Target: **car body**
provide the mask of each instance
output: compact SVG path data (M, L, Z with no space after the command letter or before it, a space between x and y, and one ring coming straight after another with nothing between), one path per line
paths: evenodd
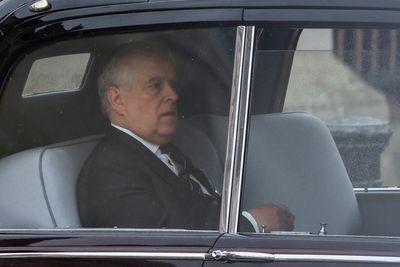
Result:
M313 99L316 93L307 91L301 70L323 80L333 79L332 85L345 80L357 80L362 88L379 87L385 92L384 97L375 95L363 102L364 118L379 104L395 99L398 70L398 31L400 23L400 2L393 0L376 1L252 0L104 0L66 1L1 0L0 5L0 124L0 229L0 265L5 266L95 265L100 266L216 266L228 264L235 266L383 266L400 264L400 191L395 183L379 182L381 169L381 154L395 134L397 101L388 108L393 116L384 115L391 121L354 119L348 124L333 119L328 125L343 156L351 159L344 165L328 131L320 119L296 111L310 111L296 103ZM72 169L68 165L53 173L54 178L46 180L46 171L63 161L81 160L74 151L83 143L92 148L104 131L107 121L101 114L96 91L96 79L105 54L121 43L159 33L182 54L179 60L186 77L182 84L180 115L192 126L202 127L212 119L214 127L223 126L222 130L204 132L216 152L202 157L204 171L213 173L224 170L223 179L214 181L222 193L222 202L219 229L211 231L188 229L111 229L81 228L74 208L64 210L62 204L74 203L74 186L62 184ZM281 202L294 211L297 225L294 232L247 233L239 231L239 213L260 202ZM334 62L342 62L348 76L316 63L325 62L324 55L316 58L306 51L325 51L329 46L336 55ZM323 107L335 102L366 95L364 88L335 100L336 94L316 97L314 102ZM375 180L353 189L346 172ZM192 146L198 139L192 130L185 130L182 139ZM296 62L300 62L299 80L291 81ZM370 36L362 44L352 41L354 36ZM307 30L315 30L313 39L304 41ZM318 47L327 31L331 41ZM289 93L295 86L301 90L291 97ZM328 69L326 76L319 76L318 69ZM72 68L59 67L66 62L72 62ZM304 51L305 58L297 57L298 51Z

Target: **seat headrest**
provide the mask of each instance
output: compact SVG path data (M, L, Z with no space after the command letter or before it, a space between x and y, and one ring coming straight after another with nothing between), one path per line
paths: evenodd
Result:
M243 196L243 208L248 209L264 203L279 203L288 206L296 217L295 230L317 232L321 223L328 223L328 234L356 234L361 226L361 221L357 202L352 185L338 150L329 130L323 121L307 113L276 113L267 115L256 115L251 117L251 123L249 139L246 173Z

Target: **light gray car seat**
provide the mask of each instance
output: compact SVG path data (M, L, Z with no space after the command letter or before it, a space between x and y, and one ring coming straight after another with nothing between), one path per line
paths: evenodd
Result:
M316 118L304 113L283 113L267 115L253 116L251 122L250 141L248 150L247 177L244 187L243 207L247 209L268 202L286 204L296 216L296 231L317 231L320 222L328 223L328 232L332 234L349 234L356 233L360 226L360 218L357 203L347 174L332 138L324 123ZM15 154L0 160L0 228L79 227L80 223L76 203L75 186L81 167L101 136L96 136L33 149ZM191 126L181 125L175 141L182 149L216 184L219 189L222 182L222 168L217 155L218 150L222 162L224 157L227 125L227 118L218 116L193 117L191 124L200 127L206 123L213 126L204 132L216 143L215 149L206 136Z
M81 226L76 201L76 182L84 162L100 139L102 135L94 136L27 150L4 158L0 160L0 228L75 228ZM203 170L210 179L222 183L222 169L218 162L218 158L212 144L206 135L182 122L179 127L174 141L192 160L194 164ZM223 183L215 185L220 189Z
M285 204L296 215L295 226L295 231L318 232L321 222L327 223L327 230L329 234L358 234L361 228L361 221L357 201L349 178L339 153L330 133L324 122L313 116L305 113L277 113L271 114L255 115L251 117L245 181L242 196L242 203L244 211L265 203ZM207 133L219 152L219 156L222 161L225 156L228 118L221 116L208 115L191 118L192 123Z
M79 139L67 142L32 149L9 156L0 160L0 228L42 228L65 227L80 227L80 222L77 207L75 189L76 181L82 166L85 160L90 153L101 136L95 136L91 137Z

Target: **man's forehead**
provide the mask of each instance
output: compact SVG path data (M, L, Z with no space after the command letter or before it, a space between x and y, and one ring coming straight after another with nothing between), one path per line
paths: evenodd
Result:
M174 62L172 56L161 54L134 54L129 57L129 60L133 65L142 63L143 64L144 62L155 63L160 64L160 63L169 65L170 67L174 68Z
M140 55L131 58L130 63L134 72L137 73L154 74L152 75L160 74L160 72L170 75L174 76L176 75L175 71L175 67L173 63L169 60L163 56L153 55Z

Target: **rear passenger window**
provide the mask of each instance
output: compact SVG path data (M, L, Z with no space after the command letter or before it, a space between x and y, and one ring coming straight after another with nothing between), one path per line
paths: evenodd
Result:
M39 59L34 61L28 75L22 94L23 97L28 97L48 93L62 92L75 91L81 89L82 84L90 58L90 53L82 53L80 54L63 55Z

